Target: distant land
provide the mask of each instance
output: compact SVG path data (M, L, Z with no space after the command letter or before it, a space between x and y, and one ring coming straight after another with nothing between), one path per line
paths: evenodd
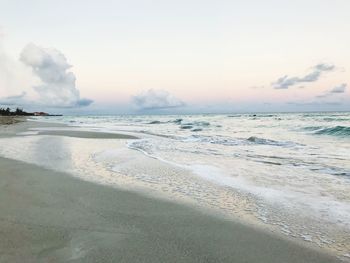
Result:
M54 114L54 115L46 113L47 112L27 112L20 108L16 108L15 110L11 110L10 108L0 108L0 116L63 116L59 114Z

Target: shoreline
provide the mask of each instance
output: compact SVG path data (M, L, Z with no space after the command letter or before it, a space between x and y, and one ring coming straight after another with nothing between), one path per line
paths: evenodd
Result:
M1 231L7 233L5 240L0 242L0 251L6 251L6 244L26 243L21 252L33 261L50 259L60 262L76 256L76 262L105 256L103 251L107 251L111 259L126 262L143 262L142 258L134 260L133 256L146 255L147 262L199 262L205 261L236 262L341 262L336 258L319 251L267 232L235 222L212 216L185 205L144 196L133 191L126 191L81 180L67 174L50 170L34 165L1 158L2 176L0 206L3 211ZM34 122L28 122L12 126L7 136L26 131ZM15 228L26 229L29 225L33 232L30 236L10 233ZM35 122L36 127L61 126L55 124ZM11 261L11 255L4 256L1 252L0 258ZM32 244L31 235L38 235L39 239ZM76 234L71 235L66 231L71 227ZM75 211L79 211L87 217L81 218ZM45 247L47 243L53 242L52 247ZM13 253L18 253L17 248L13 248ZM66 134L52 134L60 137ZM117 228L122 230L115 234ZM76 255L77 247L80 252ZM135 255L134 250L140 251ZM92 240L99 244L92 244ZM11 202L11 207L6 206ZM126 254L121 253L126 250Z
M10 117L0 117L0 126L3 130L0 130L0 138L5 136L12 137L17 135L21 135L25 136L25 133L29 131L30 135L44 135L61 136L77 138L88 139L138 139L138 137L126 134L117 133L101 132L87 131L73 130L78 127L72 127L71 126L72 130L59 130L62 128L69 128L70 126L64 124L47 122L42 122L34 120L27 120L26 118ZM58 128L55 130L39 130L46 128ZM39 129L34 131L30 131L30 129Z

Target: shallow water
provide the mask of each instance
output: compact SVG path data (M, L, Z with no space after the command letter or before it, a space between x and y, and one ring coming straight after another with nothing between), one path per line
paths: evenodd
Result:
M116 184L121 183L120 176L144 187L164 193L170 197L185 197L199 204L213 207L225 213L235 215L267 225L283 234L333 249L340 255L349 254L350 247L350 113L299 113L293 114L180 115L126 116L76 116L54 117L39 120L64 123L90 130L109 132L125 132L137 135L141 140L127 140L125 149L114 149L112 141L64 139L51 136L31 136L23 137L23 145L36 145L39 137L42 141L41 147L61 144L61 156L56 156L58 152L53 152L51 156L37 156L37 163L53 158L61 163L51 165L70 167L77 172L89 174L91 180L102 180L102 172L92 172L101 166L109 173L103 177ZM15 155L15 147L7 141L7 146L1 148L0 155ZM28 146L27 152L34 151Z

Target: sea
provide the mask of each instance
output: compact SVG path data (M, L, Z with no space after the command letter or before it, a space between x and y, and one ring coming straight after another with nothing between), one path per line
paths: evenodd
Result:
M236 218L245 223L254 224L298 241L312 243L320 247L332 250L344 258L350 258L350 112L317 112L313 113L274 113L167 115L74 116L38 117L31 120L65 124L69 126L55 129L70 129L129 134L140 138L120 141L110 139L104 140L65 138L65 149L56 150L59 144L57 136L40 135L40 128L26 133L21 144L27 152L36 152L25 156L21 155L14 144L7 141L7 147L0 148L0 155L11 157L48 166L52 168L65 167L82 178L100 183L135 189L205 208L221 216ZM46 149L34 150L33 143L39 144Z

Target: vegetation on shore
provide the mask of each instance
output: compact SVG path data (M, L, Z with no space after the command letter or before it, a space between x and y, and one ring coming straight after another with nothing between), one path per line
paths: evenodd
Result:
M63 116L61 115L52 115L45 112L27 112L20 108L16 108L15 110L11 110L8 106L7 108L0 108L0 116Z
M22 110L24 109L17 108L14 110L13 111L9 108L0 108L0 116L32 116L36 115L33 113L29 113Z

